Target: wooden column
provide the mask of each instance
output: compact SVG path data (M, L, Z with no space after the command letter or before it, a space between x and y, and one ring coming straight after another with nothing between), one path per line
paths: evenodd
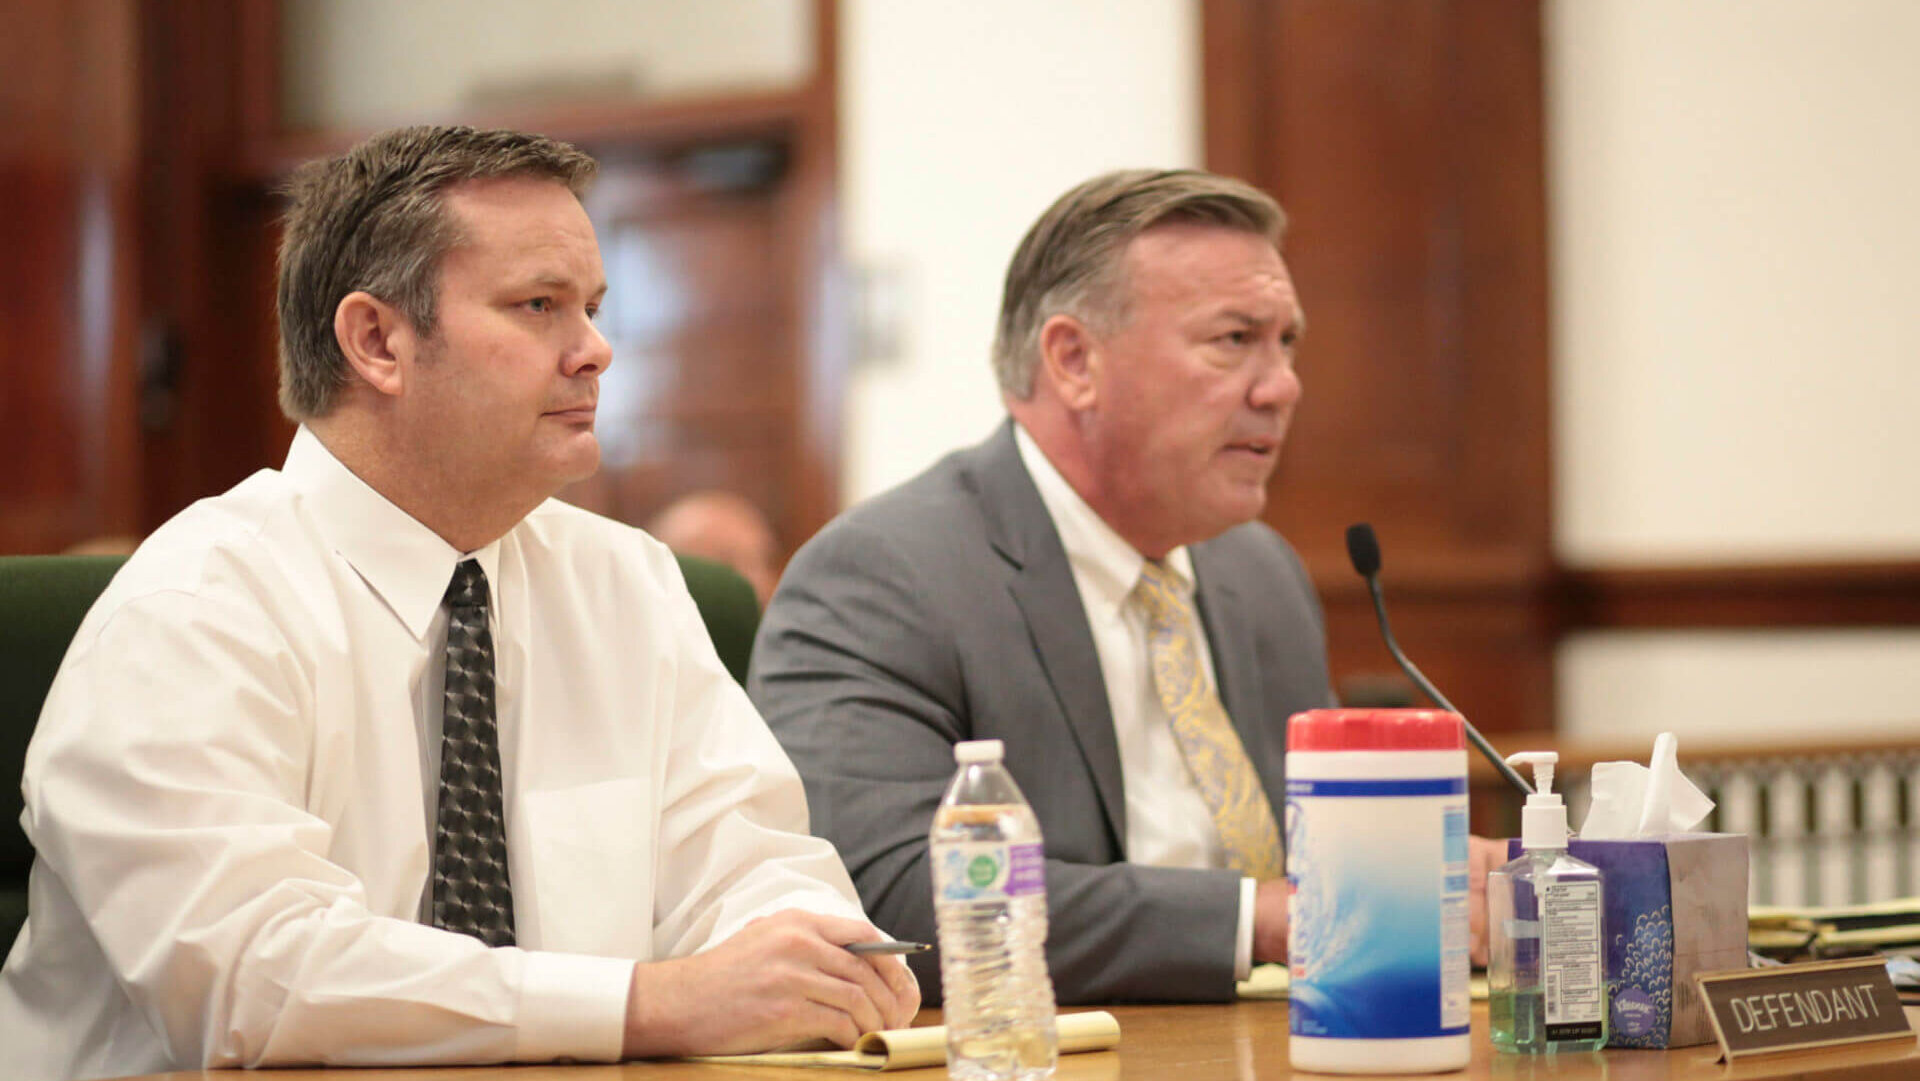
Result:
M1399 638L1425 671L1484 729L1546 728L1552 724L1552 646L1556 631L1550 525L1546 239L1540 14L1537 0L1209 0L1203 7L1209 167L1246 178L1279 197L1292 219L1284 250L1309 318L1300 364L1306 393L1276 479L1268 517L1301 551L1326 599L1334 673L1349 694L1393 692L1395 669L1380 644L1364 588L1348 567L1342 535L1350 522L1372 521L1385 552L1385 580Z
M0 203L7 208L7 253L0 261L0 508L0 552L54 552L84 538L136 529L135 431L130 378L136 357L136 185L138 150L138 17L132 5L111 0L21 0L10 7L0 50Z

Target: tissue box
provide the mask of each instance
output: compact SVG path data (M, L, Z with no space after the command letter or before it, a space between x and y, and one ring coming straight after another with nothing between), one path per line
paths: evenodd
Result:
M1568 853L1602 870L1605 905L1606 974L1610 999L1608 1047L1647 1048L1683 1047L1713 1042L1716 1037L1692 977L1696 972L1747 968L1748 837L1734 834L1686 833L1657 838L1588 841L1572 837ZM1519 841L1509 843L1512 855L1519 855Z

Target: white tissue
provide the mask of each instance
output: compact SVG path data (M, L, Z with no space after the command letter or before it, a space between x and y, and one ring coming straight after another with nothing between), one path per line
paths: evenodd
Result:
M1692 830L1712 812L1715 803L1680 772L1677 763L1677 741L1671 733L1662 733L1656 738L1650 767L1627 761L1596 763L1591 771L1591 807L1577 836L1584 840L1655 837Z

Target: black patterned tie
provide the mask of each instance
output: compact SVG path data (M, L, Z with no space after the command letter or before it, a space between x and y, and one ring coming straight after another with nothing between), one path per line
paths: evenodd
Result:
M457 565L444 600L449 607L442 741L432 887L432 920L435 927L473 935L491 946L513 946L515 937L506 844L495 706L495 673L486 576L477 561L469 559Z

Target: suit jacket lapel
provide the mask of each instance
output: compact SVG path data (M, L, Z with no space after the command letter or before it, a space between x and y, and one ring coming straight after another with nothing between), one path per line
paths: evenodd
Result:
M1009 589L1026 622L1043 669L1093 779L1115 849L1124 856L1126 832L1124 790L1118 747L1100 664L1082 602L1058 534L1019 455L1010 419L978 449L973 468L974 481L995 549L1015 568Z

